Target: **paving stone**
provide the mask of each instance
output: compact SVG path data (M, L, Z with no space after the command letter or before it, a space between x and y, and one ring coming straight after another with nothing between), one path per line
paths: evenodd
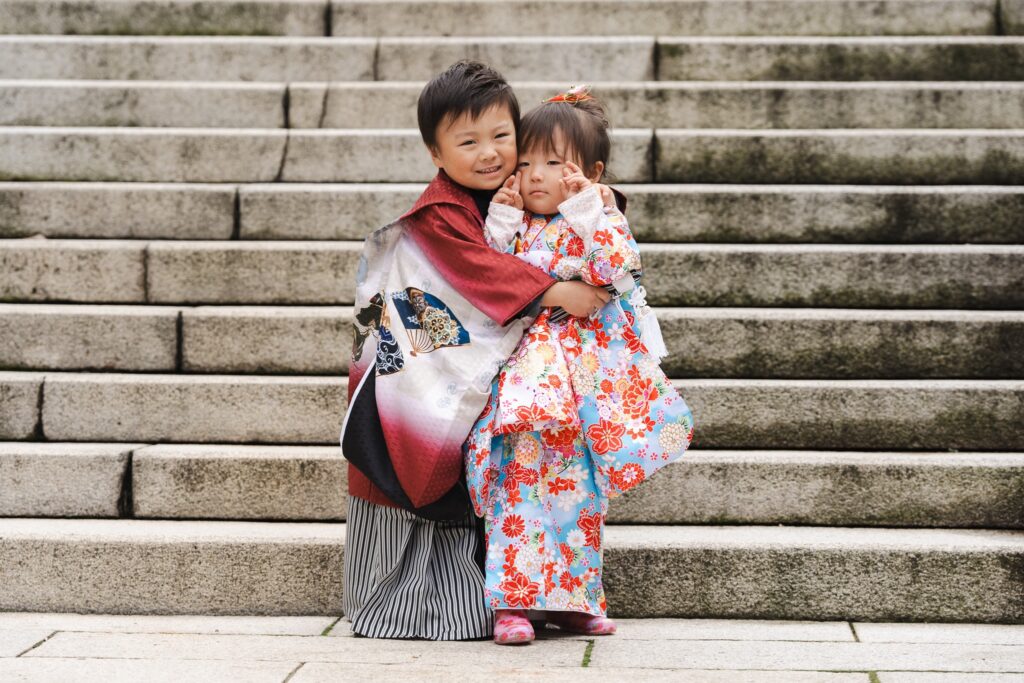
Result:
M176 368L178 309L164 307L52 304L0 304L0 365L13 369L30 369L166 371L173 372Z
M53 632L52 630L36 628L16 631L0 630L0 662L10 657L15 657L50 636Z
M77 631L131 633L183 633L289 635L319 635L328 627L337 621L337 617L276 616L272 617L246 616L163 615L118 615L28 612L0 612L0 630L49 629L53 631Z
M941 648L931 644L768 642L703 641L698 648L658 648L658 641L617 640L613 638L600 640L594 647L589 667L599 669L605 666L621 667L642 660L647 667L672 669L711 668L738 668L772 670L917 670L964 672L1019 672L1024 647L1009 645L944 644Z
M1021 673L967 673L963 672L949 673L919 672L889 672L879 671L877 675L879 683L1012 683L1020 683L1024 678Z
M118 517L123 480L132 450L144 444L117 444L6 442L0 444L0 515L16 517Z
M183 681L202 681L206 683L234 683L242 680L253 683L281 683L300 663L294 662L189 660L115 659L100 659L84 657L64 658L34 658L23 657L15 659L0 658L0 678L9 683L64 683L71 680L82 681L102 681L112 683L134 683L143 679L149 683L179 683Z
M37 182L0 182L0 237L19 237L41 235L52 237L217 239L230 239L232 234L235 186L194 183L186 184Z
M860 642L949 643L965 644L1010 645L1024 645L1024 624L977 624L931 623L918 624L910 623L887 623L855 622L853 626Z
M137 658L144 654L147 658L174 660L191 659L332 662L397 665L415 664L425 659L436 667L459 667L469 660L476 666L522 666L542 664L546 667L578 667L587 646L586 641L563 639L547 641L542 648L499 648L490 639L477 641L447 641L304 637L298 636L151 634L106 634L61 632L25 657L90 657Z
M675 641L735 640L766 641L821 641L854 642L854 636L848 623L843 621L789 621L758 619L681 619L664 618L660 619L616 619L618 629L615 635L616 640ZM672 647L700 647L695 644L673 644Z

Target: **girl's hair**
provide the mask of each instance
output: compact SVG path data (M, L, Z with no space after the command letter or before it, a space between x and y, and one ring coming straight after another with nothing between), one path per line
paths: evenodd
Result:
M520 154L536 150L546 153L564 154L568 158L579 157L585 175L592 176L598 161L604 164L604 174L608 176L608 161L610 153L609 123L603 105L591 95L581 99L569 101L547 101L533 109L523 116L518 132L517 146ZM557 151L554 147L556 131L561 133L566 149Z

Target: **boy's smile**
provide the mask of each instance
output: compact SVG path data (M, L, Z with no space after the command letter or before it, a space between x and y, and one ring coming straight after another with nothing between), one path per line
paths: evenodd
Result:
M507 105L499 104L483 112L475 120L468 111L451 121L440 124L436 133L437 149L431 151L432 160L438 168L442 168L455 182L472 189L497 189L514 172L516 160L516 133L512 115Z

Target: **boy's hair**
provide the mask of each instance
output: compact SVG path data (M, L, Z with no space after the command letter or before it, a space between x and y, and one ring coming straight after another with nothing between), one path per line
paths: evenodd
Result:
M494 106L503 104L507 105L512 116L514 126L518 128L520 121L520 110L518 101L511 87L498 71L480 62L469 60L460 60L428 82L419 95L417 106L418 123L422 138L427 147L433 150L437 149L436 133L440 124L452 121L467 112L474 118Z
M523 116L519 129L517 146L520 154L536 150L546 153L563 154L567 157L578 156L585 175L593 175L597 161L603 162L605 175L610 175L607 170L611 147L609 133L609 122L602 104L591 96L574 102L562 101L548 101L536 107ZM557 150L553 148L556 131L561 133L567 149Z

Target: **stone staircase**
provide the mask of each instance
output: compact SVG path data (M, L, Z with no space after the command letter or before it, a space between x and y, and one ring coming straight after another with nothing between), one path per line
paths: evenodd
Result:
M415 130L414 101L425 79L463 55L488 60L513 81L524 109L573 82L592 82L616 125L612 162L650 273L647 282L672 354L665 365L693 409L698 424L690 455L613 505L605 553L610 609L616 616L1024 622L1024 0L693 0L580 2L253 0L5 0L0 12L0 516L0 609L122 613L339 614L341 605L345 467L337 442L345 404L354 268L363 236L407 208L433 173Z

